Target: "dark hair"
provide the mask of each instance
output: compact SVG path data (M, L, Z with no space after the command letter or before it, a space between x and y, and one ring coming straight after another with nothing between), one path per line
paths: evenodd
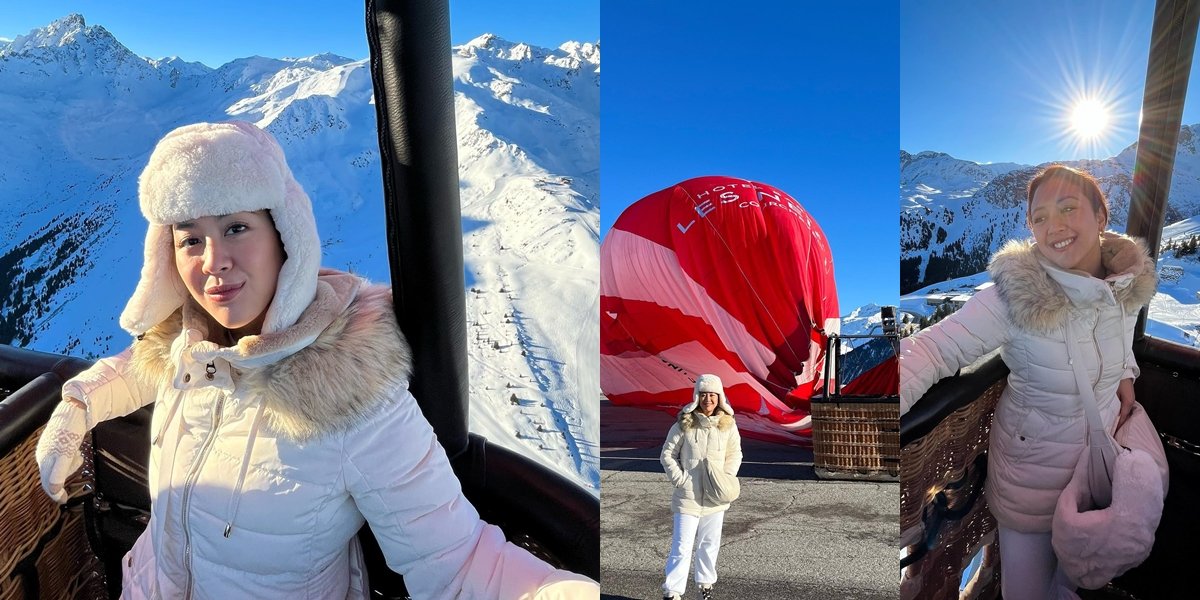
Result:
M276 233L279 246L281 250L284 262L286 262L288 258L286 248L282 240L282 236L276 224L270 209L260 209L267 217Z
M1085 196L1091 201L1094 212L1103 215L1106 225L1109 220L1109 209L1107 201L1099 186L1098 181L1089 173L1059 164L1055 164L1045 168L1041 171L1029 182L1027 190L1027 221L1032 206L1032 202L1036 191L1039 186L1051 179L1064 181L1075 185L1082 190Z

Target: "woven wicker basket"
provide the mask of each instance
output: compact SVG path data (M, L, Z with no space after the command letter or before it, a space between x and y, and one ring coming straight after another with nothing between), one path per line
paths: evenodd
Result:
M947 416L929 433L903 447L900 524L902 541L919 539L925 534L922 517L933 491L945 489L948 484L962 478L970 466L987 448L993 411L1005 386L1005 380L993 384L977 399ZM986 497L980 497L964 518L943 524L934 547L922 558L911 566L901 592L901 599L951 600L959 598L959 585L963 571L976 551L987 544L993 547L992 569L976 590L981 598L994 598L999 596L999 561L995 546L996 522L987 507Z
M899 397L871 398L859 398L843 397L834 399L813 398L811 404L814 462L814 470L819 477L834 479L859 479L881 481L898 481L900 472Z
M61 525L48 539L35 561L38 598L67 600L100 599L107 598L102 575L102 567L86 542L82 509L63 512L65 516ZM0 582L0 599L24 599L34 590L28 589L32 583L15 574Z
M0 458L0 600L22 599L35 595L41 598L66 599L98 599L107 597L102 573L103 568L90 546L84 527L83 508L77 505L70 509L61 509L41 490L39 471L33 457L37 441L41 433L41 429ZM66 484L73 496L83 493L82 476L78 473Z
M40 429L0 459L0 542L0 577L6 577L12 573L17 564L36 548L42 536L51 529L59 517L59 508L40 488L40 478L37 464L33 458L37 441L41 433Z

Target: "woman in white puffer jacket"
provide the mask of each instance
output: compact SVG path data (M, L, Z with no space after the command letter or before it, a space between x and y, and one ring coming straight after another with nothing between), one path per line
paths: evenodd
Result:
M246 122L187 125L168 134L156 147L139 181L140 206L149 224L141 279L120 320L137 341L121 355L104 359L64 385L63 398L40 439L37 455L44 489L56 500L64 502L63 480L80 465L79 439L98 423L155 402L149 472L152 518L123 563L123 598L367 598L369 587L356 533L368 521L391 568L403 575L413 598L596 598L599 587L588 579L555 569L505 540L501 530L482 521L464 496L443 450L407 388L410 370L408 349L395 321L390 288L370 285L352 274L320 269L320 245L310 201L291 174L279 145L266 132Z
M740 435L720 379L715 375L707 374L698 377L694 388L693 401L682 409L668 434L660 455L660 461L674 489L672 507L674 514L672 542L665 569L664 599L680 598L684 593L694 544L695 548L695 578L702 600L711 598L713 584L717 581L716 566L724 515L730 503L715 504L706 500L704 492L704 461L718 465L725 474L735 478L742 462Z
M903 415L933 384L998 347L1011 372L996 408L991 432L986 492L989 506L999 525L1004 597L1035 599L1050 597L1071 587L1058 568L1050 540L1051 522L1059 495L1067 484L1087 443L1087 422L1066 344L1075 343L1088 380L1093 381L1098 410L1110 433L1128 414L1134 403L1133 380L1139 373L1132 352L1132 334L1138 312L1153 296L1156 284L1155 265L1140 241L1105 231L1109 208L1095 180L1086 174L1057 164L1042 171L1028 184L1027 219L1035 240L1010 242L993 257L988 269L994 285L975 294L962 308L937 324L901 341L901 402Z

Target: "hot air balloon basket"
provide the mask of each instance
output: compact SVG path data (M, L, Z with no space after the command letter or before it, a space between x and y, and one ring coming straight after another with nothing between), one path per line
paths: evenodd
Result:
M899 481L900 461L899 396L827 398L814 397L811 401L812 432L814 460L813 464L816 475L823 479L886 481Z
M93 551L88 538L83 507L77 503L61 509L40 488L37 464L32 458L41 429L0 457L0 511L5 516L0 521L0 585L0 600L27 598L105 598L103 566ZM90 485L90 464L85 464L84 470L67 480L67 487L73 498L86 493L85 485ZM83 449L90 463L90 441Z

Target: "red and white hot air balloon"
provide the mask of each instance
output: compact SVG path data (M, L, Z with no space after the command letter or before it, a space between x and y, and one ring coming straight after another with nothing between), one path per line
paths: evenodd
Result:
M804 443L810 436L809 399L821 383L827 324L836 324L839 313L830 248L819 226L793 197L769 185L728 177L710 176L687 180L634 202L615 222L601 247L601 388L614 404L674 409L690 402L694 379L702 372L720 375L741 427L749 435L783 442Z

